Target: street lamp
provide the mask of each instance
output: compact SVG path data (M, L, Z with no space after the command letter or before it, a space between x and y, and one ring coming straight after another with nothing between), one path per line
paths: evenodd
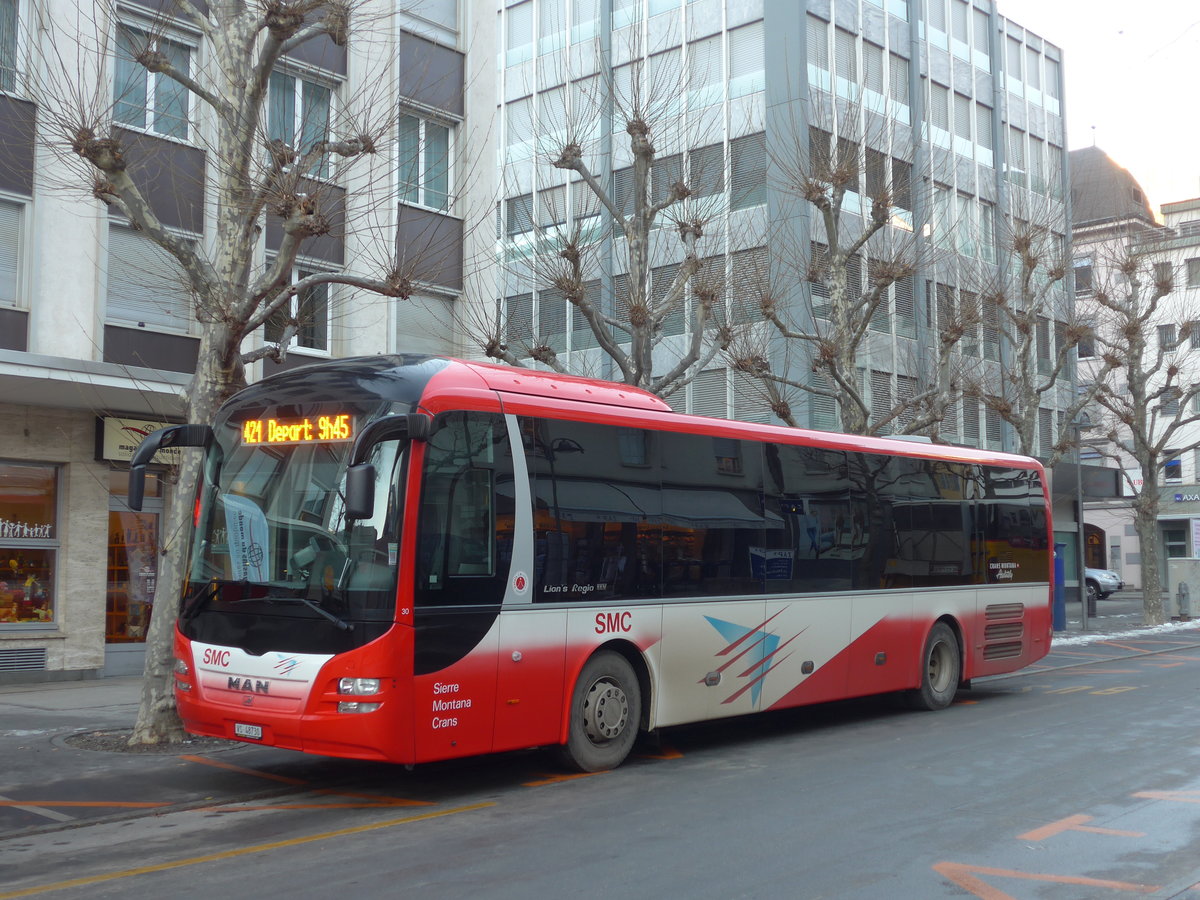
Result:
M1088 623L1088 600L1087 596L1084 553L1085 547L1085 537L1083 515L1083 496L1081 470L1082 466L1081 456L1082 432L1095 428L1086 412L1081 412L1076 420L1069 424L1075 433L1076 483L1077 568L1078 585L1081 605L1081 631L1087 631Z

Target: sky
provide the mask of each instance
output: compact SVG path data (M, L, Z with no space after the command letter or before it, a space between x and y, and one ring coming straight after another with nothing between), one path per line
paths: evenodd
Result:
M1200 197L1200 5L1191 0L996 0L1001 14L1062 48L1068 150L1095 145L1132 174L1142 186L1156 215L1161 204Z

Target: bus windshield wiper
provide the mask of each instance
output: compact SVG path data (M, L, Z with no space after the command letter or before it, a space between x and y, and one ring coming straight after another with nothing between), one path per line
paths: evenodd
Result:
M212 580L203 592L193 597L186 609L183 616L184 619L190 620L200 613L216 595L220 592L223 582Z
M303 596L284 597L280 596L267 597L268 602L299 602L313 610L336 626L340 631L353 631L353 625L324 608L319 604Z

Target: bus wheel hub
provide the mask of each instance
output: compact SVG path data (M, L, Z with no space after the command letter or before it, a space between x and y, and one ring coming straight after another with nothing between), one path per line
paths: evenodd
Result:
M629 706L625 692L616 684L602 680L593 685L586 698L584 708L584 724L587 735L594 742L612 740L622 733L628 720Z

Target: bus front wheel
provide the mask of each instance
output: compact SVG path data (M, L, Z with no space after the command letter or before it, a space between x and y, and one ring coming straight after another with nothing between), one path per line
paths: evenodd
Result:
M585 772L595 772L615 768L626 758L635 741L641 716L642 697L636 673L628 661L617 652L601 651L590 658L582 670L574 688L569 713L568 739L561 749L563 760L569 766Z
M933 626L925 643L922 660L920 689L907 692L906 698L910 707L920 710L939 710L945 708L953 701L961 679L961 655L957 639L952 629L942 621Z

